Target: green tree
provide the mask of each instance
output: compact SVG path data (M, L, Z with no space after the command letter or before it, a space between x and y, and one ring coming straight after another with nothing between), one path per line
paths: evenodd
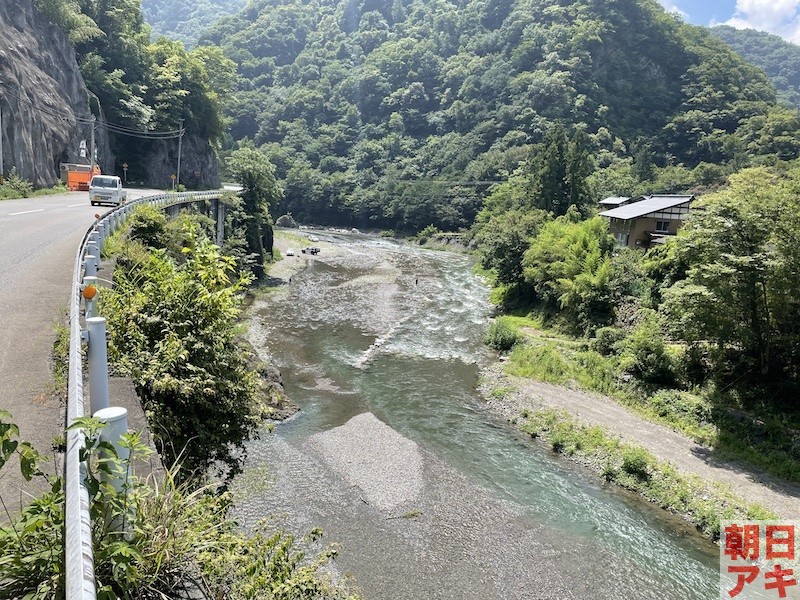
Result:
M587 144L587 137L583 129L577 127L569 143L565 159L566 163L566 183L569 205L581 208L588 203L590 196L588 178L592 171L592 163Z
M71 0L34 0L35 7L53 23L61 27L65 32L72 43L86 42L103 35L102 31L90 17L82 12L79 5Z
M246 236L248 250L253 259L253 273L259 280L265 276L264 264L267 252L272 253L272 226L269 208L280 199L283 193L275 178L275 168L263 153L253 148L246 147L234 151L228 159L227 164L230 174L243 188L241 196L243 201Z
M800 205L797 192L800 187L800 172L796 167L782 178L764 168L749 169L732 176L728 188L703 200L678 235L676 251L689 266L687 277L664 291L665 309L676 333L687 341L708 340L715 343L720 368L733 367L750 380L781 376L797 380L800 351L800 282Z
M544 142L535 152L531 165L531 189L533 206L552 212L556 215L564 215L570 206L580 207L587 203L589 196L588 178L593 168L587 145L586 134L579 127L574 133L572 139L568 139L564 126L558 122L548 132Z
M532 286L538 300L555 313L560 311L568 327L577 332L588 333L597 327L610 324L614 316L614 300L611 287L612 266L610 253L614 247L613 236L609 235L607 221L600 216L584 221L578 221L573 211L544 225L537 236L533 238L523 258L524 280Z
M540 151L536 153L532 167L532 188L533 202L535 206L559 215L564 214L569 206L569 196L567 184L567 167L566 158L568 143L564 127L559 122L549 130Z
M523 269L523 256L529 247L531 239L547 219L546 213L540 210L532 211L511 210L497 214L491 214L485 222L481 222L474 239L478 244L482 267L495 271L497 283L507 285L518 285L524 282Z
M218 248L199 234L199 228L188 223L188 237L181 253L183 262L179 265L162 250L145 251L134 242L118 260L113 290L104 295L101 310L108 320L110 335L109 355L119 368L133 378L145 409L162 443L169 462L181 458L187 473L197 470L203 472L218 460L227 466L233 475L240 466L240 459L230 447L240 448L256 431L269 409L257 398L255 375L249 368L245 352L238 348L235 338L235 322L239 312L240 294L248 279L232 280L234 259L221 255Z

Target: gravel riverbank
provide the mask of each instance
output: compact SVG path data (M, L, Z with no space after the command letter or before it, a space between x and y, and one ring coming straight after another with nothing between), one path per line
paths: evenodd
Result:
M650 574L625 558L574 535L531 520L511 503L501 501L368 413L360 414L341 426L292 444L274 435L248 454L249 470L269 473L274 484L257 486L237 493L235 518L246 527L256 525L265 505L270 506L278 524L298 533L321 525L328 540L335 540L340 549L335 564L339 574L353 573L366 598L422 600L436 599L483 600L516 598L573 600L589 598L683 598L679 594L664 596Z
M779 481L765 473L761 473L740 464L716 460L710 449L666 427L639 417L612 399L602 395L512 376L503 373L503 363L495 363L482 371L481 391L489 406L509 420L517 419L524 410L534 411L549 408L563 409L572 414L585 424L601 426L609 433L628 443L646 448L659 460L671 463L679 472L697 475L705 480L717 482L727 487L748 503L756 503L773 511L782 518L796 518L800 513L800 486ZM503 389L505 393L500 397L491 391Z
M273 525L301 534L319 526L339 548L333 571L335 575L353 574L367 599L457 599L706 598L714 570L709 567L708 546L681 523L645 506L630 494L587 477L586 469L547 457L495 416L475 395L479 363L485 360L478 330L486 317L485 291L476 284L465 260L442 253L435 258L382 240L354 241L321 234L320 255L295 254L305 238L296 231L276 233L276 242L285 258L270 267L271 289L254 301L249 338L265 358L275 358L305 410L250 445L244 474L234 482L234 516L243 528L253 528L268 514ZM675 542L680 535L692 539L686 544Z

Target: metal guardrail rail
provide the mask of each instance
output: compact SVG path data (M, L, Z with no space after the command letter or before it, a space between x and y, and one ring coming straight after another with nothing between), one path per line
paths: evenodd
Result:
M81 303L82 285L86 271L87 249L92 248L89 242L95 242L98 255L106 238L124 223L137 206L149 204L162 208L220 198L226 190L207 192L192 192L161 194L137 199L104 213L87 231L80 244L75 261L69 306L70 332L67 413L67 423L71 424L85 414L83 381ZM65 482L65 552L66 600L96 600L96 593L93 550L91 535L90 503L88 491L85 485L86 465L80 461L81 450L85 447L85 437L80 430L66 431Z

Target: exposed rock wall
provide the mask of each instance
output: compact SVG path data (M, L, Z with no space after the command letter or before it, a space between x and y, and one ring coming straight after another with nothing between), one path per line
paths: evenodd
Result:
M80 142L85 139L88 147L91 135L89 101L90 94L79 71L73 48L61 29L51 24L35 10L30 0L1 1L0 6L0 108L2 112L2 134L4 175L14 166L21 176L38 187L52 186L59 179L59 164L63 162L88 164L88 158L80 159ZM100 166L104 172L113 172L114 162L107 136L102 128L98 128L95 138Z
M184 185L189 189L217 189L220 184L216 154L207 140L184 135L181 147L181 168L180 183ZM171 176L177 172L178 146L177 140L155 142L152 146L152 150L145 159L146 165L145 185L156 188L170 188L172 184Z

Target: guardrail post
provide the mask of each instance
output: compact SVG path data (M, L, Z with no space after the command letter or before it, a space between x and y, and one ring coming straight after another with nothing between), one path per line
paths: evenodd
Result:
M99 287L97 282L98 280L96 276L85 276L83 280L82 293L82 297L84 298L85 308L85 318L87 319L92 318L97 316L96 312L97 294ZM90 285L94 287L94 292L90 293L87 289Z
M106 333L106 319L101 317L86 318L88 334L88 362L91 408L92 414L109 406L109 394Z
M127 479L129 449L121 445L122 436L128 432L127 416L129 412L123 407L106 407L93 413L93 417L105 424L100 433L100 439L113 445L124 471L120 472L105 473L102 475L103 479L112 485L117 492L121 492Z
M94 277L98 274L97 273L96 256L89 254L84 257L84 272L85 276Z
M105 242L106 238L106 224L104 221L100 221L97 226L98 236L98 244L100 252L97 254L99 260L102 255L102 248Z
M112 461L106 464L115 465L108 471L102 471L100 475L101 480L111 485L118 494L122 494L129 479L130 465L130 449L122 445L122 437L128 433L127 409L123 407L108 407L93 413L93 417L101 421L104 425L100 432L100 440L111 444L115 451L117 461L113 461L114 456L107 450L102 448L98 451L100 458ZM124 506L124 517L116 516L108 523L111 529L117 531L129 530L131 520L128 515L129 506ZM131 531L123 531L127 535Z
M99 266L100 248L98 242L91 241L86 244L86 254L94 256L94 265L96 271Z

